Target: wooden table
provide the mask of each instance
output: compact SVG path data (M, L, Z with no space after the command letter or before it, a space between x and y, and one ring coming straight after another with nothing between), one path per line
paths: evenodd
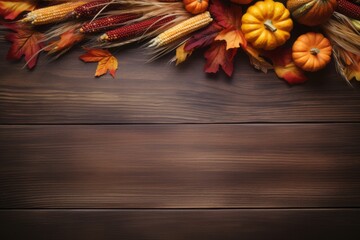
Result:
M98 79L91 77L97 65L82 63L77 57L83 52L78 48L55 62L47 63L43 60L34 71L21 70L22 64L0 61L0 220L0 239L87 239L159 239L164 240L261 239L360 239L360 83L353 82L353 89L337 75L332 65L315 75L312 80L303 85L290 87L272 73L262 74L252 68L243 53L236 59L234 76L230 80L221 73L214 76L202 72L204 61L200 53L178 68L167 64L170 56L151 64L145 64L140 50L125 48L118 54L119 62L118 78L105 77ZM1 43L0 57L4 60L9 44Z

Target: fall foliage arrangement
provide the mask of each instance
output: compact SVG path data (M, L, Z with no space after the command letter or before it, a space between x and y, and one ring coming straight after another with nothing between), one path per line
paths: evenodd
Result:
M360 81L360 0L293 0L281 1L265 0L261 1L251 0L80 0L15 0L11 1L0 1L0 11L3 36L12 43L7 56L8 60L18 60L24 57L28 69L34 68L40 54L44 52L55 59L77 45L81 45L85 52L80 58L83 62L98 62L95 76L101 76L109 72L114 78L119 63L111 51L121 51L122 46L135 42L140 43L147 53L148 60L152 61L174 51L175 55L171 60L177 65L187 60L195 50L204 49L205 65L203 70L207 73L216 73L221 69L229 76L233 74L235 56L241 50L245 52L251 65L263 72L273 69L278 76L291 84L304 83L312 73L322 69L333 60L339 74L347 81L355 79Z

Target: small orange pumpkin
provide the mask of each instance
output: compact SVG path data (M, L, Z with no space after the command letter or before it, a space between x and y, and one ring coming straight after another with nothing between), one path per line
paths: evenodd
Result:
M248 4L252 2L254 0L229 0L233 3L240 4Z
M330 62L331 58L332 48L329 40L320 33L310 32L302 35L297 38L292 47L292 57L295 64L302 69L306 71L313 72L317 71L323 68Z
M334 11L337 5L337 0L288 0L286 4L293 17L300 23L309 26L314 26L319 25L325 22L330 18Z
M193 14L197 14L202 13L206 11L209 5L209 0L183 0L184 5L186 10L189 12Z

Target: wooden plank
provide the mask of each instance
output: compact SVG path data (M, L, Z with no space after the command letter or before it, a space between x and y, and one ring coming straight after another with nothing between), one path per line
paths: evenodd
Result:
M178 240L182 239L235 240L242 239L251 240L276 239L301 240L335 239L358 240L360 236L360 209L338 210L325 209L327 210L210 210L203 211L195 210L178 211L174 210L104 210L37 210L25 211L21 210L11 211L0 211L0 217L2 221L0 235L2 239L33 239L72 240L85 239L90 240L105 239L148 240Z
M0 84L0 123L150 123L198 123L283 122L352 122L360 120L360 111L356 111L360 105L359 83L354 82L355 88L349 87L335 72L332 66L318 73L311 81L304 85L291 87L271 73L265 75L254 70L249 64L246 56L242 54L236 59L234 76L230 80L222 74L211 76L203 73L204 60L201 54L196 54L185 64L177 68L167 64L169 57L150 64L144 63L142 51L125 49L118 55L120 62L117 80L107 76L100 79L94 78L95 64L85 64L78 60L80 50L74 51L55 62L46 64L42 63L33 71L21 70L21 63L13 64L1 59L0 64L1 79ZM8 45L3 43L0 46L0 58L4 59Z
M358 145L360 141L360 124L313 124L299 125L295 124L273 125L248 124L242 125L173 125L130 125L48 126L0 126L0 151L2 156L0 166L0 208L185 208L260 207L265 208L282 207L360 207L360 149Z

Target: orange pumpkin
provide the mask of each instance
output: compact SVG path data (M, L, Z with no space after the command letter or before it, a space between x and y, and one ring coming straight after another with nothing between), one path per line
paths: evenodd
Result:
M330 62L331 58L332 48L329 40L320 33L309 32L302 35L297 38L293 45L292 50L292 57L295 64L302 69L306 71L312 72L317 71L323 68Z
M209 4L209 0L183 0L184 5L186 10L189 12L193 14L197 14L205 12L207 9Z
M240 4L248 4L252 2L254 0L229 0L233 3Z
M330 18L334 11L337 5L337 0L287 0L287 7L291 13L293 17L300 23L309 26L314 26L319 25L325 22Z

